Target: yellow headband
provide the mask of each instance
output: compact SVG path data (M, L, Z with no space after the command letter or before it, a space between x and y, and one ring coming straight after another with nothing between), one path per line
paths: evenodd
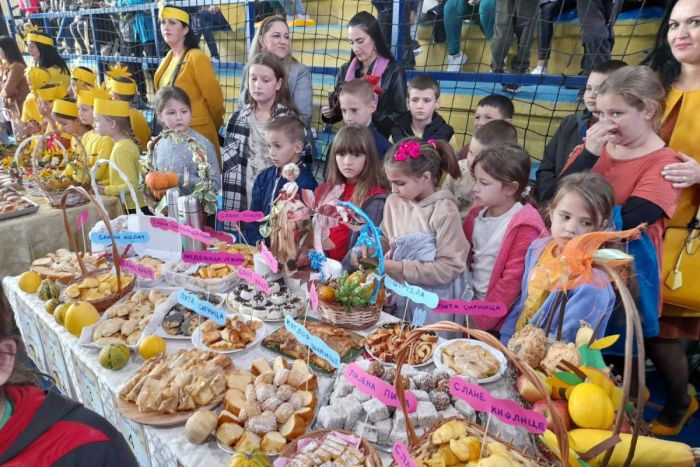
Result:
M50 46L54 46L54 40L49 37L36 33L29 33L26 37L26 41L29 42L34 42L39 43Z
M130 111L129 103L124 101L115 101L106 99L96 98L94 101L94 108L93 110L95 115L109 116L114 117L129 117Z
M94 87L96 83L96 74L90 70L88 70L79 67L75 67L72 71L71 78L81 81L89 85Z
M86 105L92 107L95 99L110 99L109 91L100 87L96 87L92 89L80 90L78 94L77 104L82 105Z
M77 103L60 99L56 99L53 103L52 109L53 113L59 114L75 118L79 117L78 116L78 112Z
M61 99L67 95L67 91L64 85L59 83L51 83L46 86L39 89L35 89L35 94L41 99L45 101L53 101L57 99Z
M117 94L131 96L135 95L137 92L137 88L136 84L133 80L130 82L126 83L115 80L109 80L108 85L109 89L113 92Z
M120 77L131 78L132 74L126 66L120 64L116 64L109 69L106 73L109 78L115 78Z
M188 25L190 24L190 19L189 14L185 11L178 8L170 7L165 7L160 10L159 18L163 18L176 19Z
M49 83L50 79L50 73L46 69L39 67L32 67L27 70L26 75L28 83L31 89L34 90L38 89Z

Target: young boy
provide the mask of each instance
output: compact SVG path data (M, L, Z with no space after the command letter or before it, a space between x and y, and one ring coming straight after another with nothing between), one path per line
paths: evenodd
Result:
M505 96L497 94L492 94L481 99L477 105L474 120L475 131L491 121L498 120L505 120L510 122L514 115L514 106L512 100Z
M378 130L372 122L372 115L376 109L376 103L372 86L369 82L363 79L355 79L344 84L339 95L339 100L344 123L347 125L354 124L367 127L372 131L380 158L383 159L385 154L391 146L389 142Z
M124 77L116 77L108 80L108 86L113 100L130 102L130 119L132 130L138 141L140 150L145 151L148 142L151 136L151 129L141 111L133 107L132 102L138 91L136 82L132 78Z
M598 121L596 103L597 89L611 73L627 65L621 60L610 60L594 68L588 77L583 97L585 110L565 117L552 138L546 145L541 163L536 174L536 195L539 202L543 203L549 201L554 195L559 179L563 176L562 171L567 163L569 157L577 146L581 145L588 129ZM598 156L592 154L584 149L577 161L577 167L567 168L567 173L585 170L584 166L577 168L579 164L585 164L589 169L597 160Z
M447 175L443 183L442 188L451 192L457 200L458 208L463 221L468 214L473 202L471 191L474 185L474 181L471 171L471 165L476 157L485 149L489 147L504 143L518 144L517 137L517 129L509 122L505 120L494 120L481 127L476 131L467 147L468 148L466 157L458 161L462 176L456 180L449 175Z
M396 143L404 137L415 136L424 140L435 139L441 139L449 142L455 131L437 112L440 106L440 90L439 83L433 78L427 75L417 75L408 84L407 112L401 114L391 132L392 141Z
M300 173L296 181L300 191L304 189L315 190L317 183L312 173L300 160L300 156L304 148L305 136L305 126L296 116L283 116L272 119L266 128L266 140L269 145L271 158L273 165L257 174L253 183L250 211L261 211L267 216L270 212L271 206L279 194L283 186L288 181L281 176L282 167L290 163L295 163L300 167ZM260 224L256 222L247 223L246 232L246 240L252 245L263 238L259 231Z

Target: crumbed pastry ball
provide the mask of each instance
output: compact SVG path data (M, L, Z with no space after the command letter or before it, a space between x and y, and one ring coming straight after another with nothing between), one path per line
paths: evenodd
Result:
M375 360L373 360L370 364L368 368L368 373L371 375L381 378L384 374L385 372L384 367L379 361Z
M428 392L436 388L436 379L431 373L425 373L417 377L415 380L414 380L418 389Z
M445 410L450 406L450 396L442 391L434 390L430 392L430 399L434 406L436 410L440 411Z

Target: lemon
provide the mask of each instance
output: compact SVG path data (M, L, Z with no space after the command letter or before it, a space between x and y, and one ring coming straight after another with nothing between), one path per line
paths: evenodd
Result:
M100 316L96 308L90 303L84 301L80 301L72 304L65 313L64 324L69 333L77 337L79 337L83 328L94 324L99 321Z
M41 276L37 273L33 271L28 271L21 274L18 281L18 285L21 290L27 293L35 293L38 289L40 285L42 280Z
M163 338L159 336L153 335L149 335L142 340L139 346L139 352L144 359L146 360L162 353L166 352L166 344Z

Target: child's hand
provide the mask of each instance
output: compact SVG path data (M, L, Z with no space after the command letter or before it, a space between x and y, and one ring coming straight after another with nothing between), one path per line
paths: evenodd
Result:
M599 121L593 125L587 130L585 140L585 149L596 156L600 156L602 152L602 146L614 138L614 135L610 133L615 127L615 125L609 122L605 122Z
M323 106L322 109L322 113L324 117L329 118L333 117L334 115L334 113L332 109L328 106Z
M386 273L391 274L403 274L403 264L401 261L397 261L388 259L384 263L384 268Z

